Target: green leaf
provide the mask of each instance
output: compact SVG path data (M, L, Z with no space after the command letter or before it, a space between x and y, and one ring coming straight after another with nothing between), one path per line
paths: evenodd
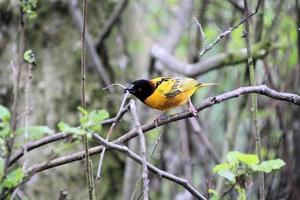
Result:
M69 133L72 134L80 136L84 135L85 131L80 128L76 127L72 127L66 123L62 121L60 123L59 121L58 127L61 132Z
M107 111L103 109L101 110L94 110L89 113L81 108L78 109L83 113L83 115L80 119L81 126L85 129L90 130L94 132L100 132L102 128L101 122L105 119L109 117L109 115Z
M240 153L236 151L232 151L228 153L226 158L228 162L232 163L233 164L238 164L239 162L238 157L238 153Z
M22 180L24 176L24 172L22 168L17 168L17 169L9 173L3 183L3 186L7 188L12 188L16 186L20 183L21 183Z
M238 152L237 151L237 156L238 160L247 165L257 164L259 163L259 159L257 155L253 154L246 154Z
M7 124L2 123L4 122L0 122L0 138L7 138L10 134L11 133L10 130L10 126Z
M0 119L1 121L6 123L10 121L11 115L8 109L5 107L1 105L0 106Z
M10 124L11 114L9 110L5 107L1 105L0 106L0 138L5 138L9 136L10 134Z
M82 107L80 106L79 105L78 109L84 116L88 115L88 111Z
M239 186L237 186L235 187L238 192L238 196L237 200L246 200L246 190L243 188Z
M16 133L19 134L23 133L27 131L28 135L28 138L31 140L35 140L40 138L45 135L53 134L54 132L55 131L51 129L47 126L31 126L27 128L19 128Z
M219 175L225 178L230 181L230 182L235 183L235 174L232 172L228 170L220 170L218 173Z
M208 192L209 194L209 199L212 200L218 200L219 198L219 196L216 190L209 188Z
M36 60L35 53L30 49L28 50L24 53L23 57L26 62L34 65L36 64Z
M37 6L37 0L21 0L20 3L21 1L21 6L24 13L25 13L29 20L32 20L36 18L37 16L37 12L36 14L35 10Z
M259 162L259 161L258 157L254 154L246 154L236 151L232 151L227 154L227 160L231 163L237 164L241 162L247 165L258 164Z
M283 160L279 159L274 159L276 160L272 160L264 161L258 165L255 165L251 166L252 170L257 171L266 172L264 173L269 173L273 170L275 170L279 169L286 164L285 163Z
M222 170L229 170L233 167L232 164L228 163L224 162L226 163L222 163L217 165L213 168L213 173L217 173Z

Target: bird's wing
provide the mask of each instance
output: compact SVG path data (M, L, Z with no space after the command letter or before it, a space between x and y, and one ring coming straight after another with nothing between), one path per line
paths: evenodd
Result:
M161 77L150 80L153 81L155 83L156 87L156 91L168 98L172 98L183 92L191 89L200 83L197 82L197 81L191 78L181 77L172 78L170 77Z

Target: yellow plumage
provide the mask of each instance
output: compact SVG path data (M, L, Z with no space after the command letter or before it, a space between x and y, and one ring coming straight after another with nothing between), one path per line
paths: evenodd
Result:
M154 92L148 97L143 102L150 107L160 110L167 110L188 102L189 98L201 87L213 85L217 84L209 83L203 84L191 78L183 77L178 77L174 78L168 77L159 77L149 80L154 84L156 88Z

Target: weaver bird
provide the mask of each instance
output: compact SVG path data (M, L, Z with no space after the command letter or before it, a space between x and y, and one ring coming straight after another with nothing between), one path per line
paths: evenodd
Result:
M191 78L183 77L160 77L149 80L142 79L132 82L130 86L125 89L125 92L128 91L148 106L159 110L166 111L172 108L179 106L183 104L188 103L189 110L194 117L198 116L197 111L191 101L190 97L200 88L208 86L217 85L216 83L201 83Z

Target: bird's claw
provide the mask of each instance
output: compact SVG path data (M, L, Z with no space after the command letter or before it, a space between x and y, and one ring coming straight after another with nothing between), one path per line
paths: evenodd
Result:
M189 111L193 116L194 117L196 118L199 117L197 110L194 108L190 108L188 109Z
M159 125L160 124L165 120L169 118L166 116L165 117L165 112L159 115L159 116L154 119L154 123L157 128Z

